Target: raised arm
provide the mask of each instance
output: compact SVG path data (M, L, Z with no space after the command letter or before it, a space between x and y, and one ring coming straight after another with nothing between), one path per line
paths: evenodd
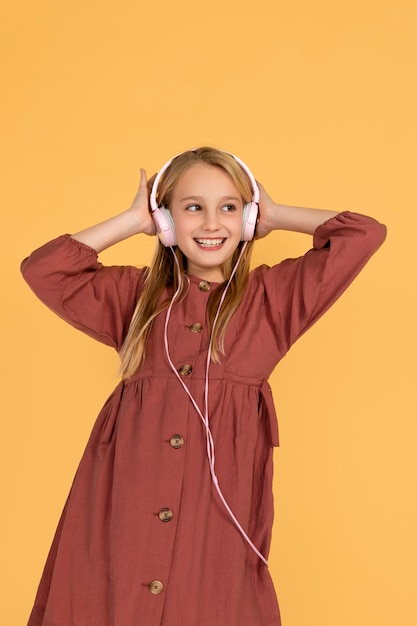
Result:
M256 230L256 237L260 238L264 237L274 230L285 230L299 232L312 235L315 232L316 228L329 219L337 215L337 212L325 210L284 205L275 203L267 193L262 185L258 183L260 192L259 213L260 217Z
M130 208L117 215L98 224L76 233L72 235L72 238L91 247L98 253L107 248L133 235L141 233L149 235L155 235L155 230L154 223L149 211L149 199L148 186L152 181L147 182L145 170L141 169L141 174L139 187L135 197Z
M134 267L125 266L119 267L115 266L105 267L98 261L97 253L126 238L138 233L154 234L155 230L152 218L149 212L147 183L146 174L142 169L139 188L130 208L110 219L72 235L63 235L43 245L23 261L21 267L24 278L35 293L48 307L72 325L96 339L114 347L120 349L127 331L137 300L142 291L145 272Z

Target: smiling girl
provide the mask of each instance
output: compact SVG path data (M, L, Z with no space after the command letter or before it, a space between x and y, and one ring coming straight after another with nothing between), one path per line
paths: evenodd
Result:
M351 212L338 213L276 204L238 158L217 149L201 148L183 153L166 164L154 181L150 199L145 173L142 169L139 190L130 208L113 218L74 235L63 235L35 251L21 264L25 279L46 305L77 328L120 352L122 379L100 412L83 456L56 533L29 622L29 626L280 626L279 608L267 565L273 518L272 481L272 452L278 444L278 430L268 377L294 342L333 304L384 240L385 228L373 219ZM258 204L257 239L279 228L313 235L313 247L302 257L248 271ZM104 267L97 259L98 252L137 233L156 235L157 248L150 268Z

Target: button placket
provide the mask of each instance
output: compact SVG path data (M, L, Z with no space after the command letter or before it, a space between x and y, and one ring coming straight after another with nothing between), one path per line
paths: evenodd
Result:
M156 489L153 513L153 517L155 526L154 531L160 540L156 542L160 549L164 546L165 555L155 550L153 575L159 575L159 579L141 581L147 585L151 605L158 606L161 600L152 602L151 597L161 595L162 601L165 594L165 587L169 578L170 564L172 556L172 544L175 540L176 528L178 521L177 511L179 511L181 500L181 492L180 485L183 480L183 468L185 456L185 451L178 451L186 445L188 421L184 416L189 412L181 413L177 424L167 435L164 439L165 443L169 443L173 453L167 453L164 471L169 471L171 480L174 474L180 482L177 486L176 479L169 492L165 489ZM177 371L187 386L191 382L201 351L201 343L206 341L205 336L205 322L206 306L212 286L208 281L202 280L193 286L199 290L196 294L200 293L191 309L186 311L181 320L182 332L182 338L178 337L178 332L172 340L172 351L174 358L177 348L178 352L175 359ZM177 472L180 467L181 475ZM185 398L184 405L188 403ZM178 406L182 406L181 400Z

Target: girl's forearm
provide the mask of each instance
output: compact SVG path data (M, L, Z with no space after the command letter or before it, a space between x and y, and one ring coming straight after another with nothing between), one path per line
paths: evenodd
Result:
M329 219L337 215L338 212L326 210L276 204L269 210L268 220L268 224L271 230L285 230L299 232L309 234L313 234L317 227Z
M146 232L146 228L142 225L138 216L130 210L127 210L98 224L78 232L72 235L75 240L82 242L99 252L131 236L142 232Z

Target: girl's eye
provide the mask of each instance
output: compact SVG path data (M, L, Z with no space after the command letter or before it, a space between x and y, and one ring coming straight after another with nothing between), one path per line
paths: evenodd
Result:
M188 205L186 208L186 210L193 212L195 212L201 210L201 206L197 204L191 204L193 205Z
M235 205L231 204L227 204L222 207L222 211L225 212L231 212L236 210L236 209Z

